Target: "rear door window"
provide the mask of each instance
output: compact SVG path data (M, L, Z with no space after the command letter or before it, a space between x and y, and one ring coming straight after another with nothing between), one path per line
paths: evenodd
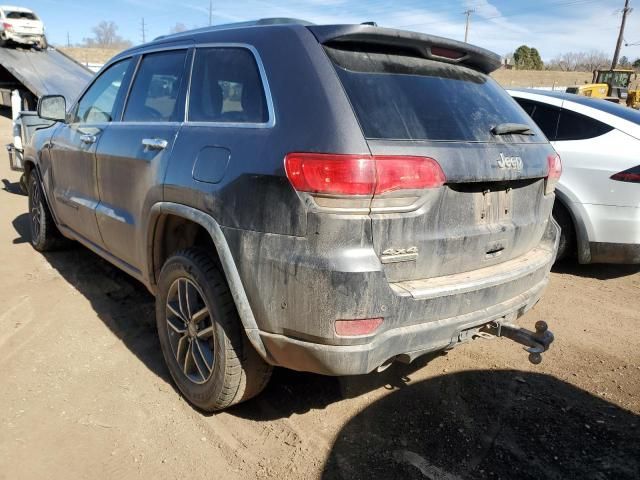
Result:
M534 131L538 131L530 118L520 109L512 98L489 76L466 67L426 59L395 54L350 51L324 47L333 63L366 137L370 139L493 142L498 141L491 131L494 126L503 123L517 123L529 125ZM522 142L544 141L541 135L530 136L514 135L501 137L500 142L512 139Z
M186 50L173 50L148 54L143 57L134 81L129 97L123 120L133 122L158 122L181 121L184 115L184 95L180 102L181 87L185 72Z
M245 48L228 47L197 48L193 69L189 103L189 121L200 122L244 123L265 123L270 119L262 82L256 61L251 51Z
M560 109L553 106L530 100L520 99L518 97L517 101L520 105L529 115L550 141L556 140L557 134L558 124L560 116Z

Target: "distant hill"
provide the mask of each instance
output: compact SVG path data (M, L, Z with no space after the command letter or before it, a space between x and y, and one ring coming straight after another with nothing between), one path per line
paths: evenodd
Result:
M57 48L59 50L71 57L83 65L92 64L103 64L121 51L122 50L116 49L96 48L74 47L67 48L67 47Z

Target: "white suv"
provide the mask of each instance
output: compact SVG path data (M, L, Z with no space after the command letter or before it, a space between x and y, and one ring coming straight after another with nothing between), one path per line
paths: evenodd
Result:
M565 93L536 90L510 90L509 92L538 125L550 141L562 159L563 173L556 190L556 199L553 214L562 229L557 259L574 255L580 263L640 263L640 112L608 101Z
M0 46L5 46L7 42L12 41L17 43L36 46L43 49L47 47L44 24L34 12L26 8L14 6L0 6Z

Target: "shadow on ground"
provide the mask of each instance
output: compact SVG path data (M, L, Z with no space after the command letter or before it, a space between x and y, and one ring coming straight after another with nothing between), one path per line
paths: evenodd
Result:
M2 189L7 192L10 193L18 195L25 196L24 192L22 190L19 182L12 182L5 178L1 180L3 185Z
M155 325L154 298L143 285L87 249L70 241L66 248L43 254L52 267L60 273L64 279L87 299L101 320L151 371L169 383L170 378L163 361ZM30 242L29 214L24 213L13 220L13 225L19 236L13 243Z
M552 272L590 278L595 278L601 280L605 280L633 275L640 272L640 265L610 264L591 264L583 265L579 264L575 261L563 261L553 265Z
M589 393L548 375L514 371L469 371L433 378L397 390L371 405L353 418L339 433L325 466L323 479L422 479L427 478L435 480L497 478L516 479L637 479L640 471L640 417Z
M87 299L100 319L124 344L134 354L156 375L174 386L164 362L157 337L155 322L155 303L153 297L142 284L87 249L70 241L68 248L45 253L44 256L51 266L71 285ZM353 397L384 386L390 389L402 386L409 381L408 375L423 366L431 357L425 357L414 362L410 365L392 365L384 373L362 376L337 378L277 369L265 392L257 398L229 410L234 415L259 421L290 417L293 413L303 413L316 408L321 409L336 401ZM30 242L29 214L23 214L14 219L13 224L18 236L13 243Z

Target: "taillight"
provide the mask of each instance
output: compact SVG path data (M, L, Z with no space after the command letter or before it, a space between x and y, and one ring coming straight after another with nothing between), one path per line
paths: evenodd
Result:
M613 180L625 182L636 183L640 183L640 165L639 165L626 170L615 174L610 177Z
M381 194L397 190L406 190L432 188L440 187L445 183L446 178L440 166L435 160L425 157L378 156L374 156L377 175L377 182L375 190L375 194Z
M11 30L13 29L13 25L9 23L3 23L3 28L7 30Z
M562 164L559 155L555 154L548 156L548 174L545 181L545 194L548 195L554 192L557 184L561 176L562 170Z
M445 183L446 178L439 164L432 158L408 156L381 156L304 153L290 153L285 158L285 171L290 182L295 189L302 192L335 195L377 195L399 190L414 190L440 187Z

